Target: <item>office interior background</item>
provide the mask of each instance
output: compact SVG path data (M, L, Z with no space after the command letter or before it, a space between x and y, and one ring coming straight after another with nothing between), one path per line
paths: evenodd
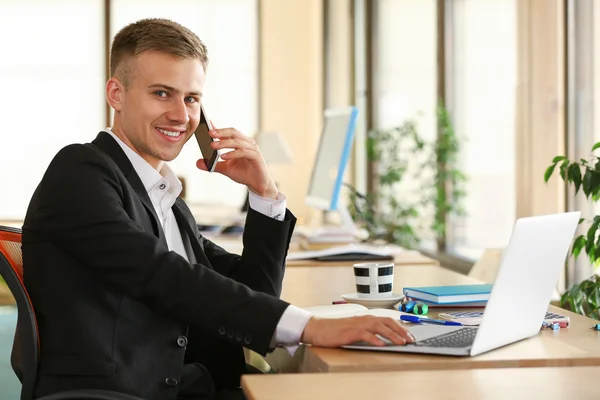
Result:
M577 195L556 177L545 183L544 172L555 156L590 157L593 144L600 140L595 124L600 116L600 9L593 0L79 0L1 0L0 5L0 86L5 90L0 99L3 124L0 141L3 190L0 199L0 221L19 221L24 217L29 199L52 157L66 144L91 141L100 130L110 125L111 115L104 99L109 47L114 34L128 23L147 17L166 17L189 27L207 44L210 58L203 102L217 127L232 126L253 137L262 132L278 132L292 151L292 162L270 166L290 209L306 224L321 218L320 213L306 205L304 200L322 127L324 109L354 105L360 110L355 142L346 180L363 192L371 188L365 146L367 131L392 127L414 117L421 136L433 142L437 135L436 106L441 99L450 113L456 132L462 139L458 165L467 176L464 216L449 218L445 246L437 255L445 266L466 272L485 248L499 248L507 245L515 218L579 209L589 218L599 211L597 206ZM194 166L201 153L192 139L172 166L186 183L186 201L200 210L242 206L246 189L221 176L202 173ZM591 275L592 267L583 260L570 264L558 285L563 289Z

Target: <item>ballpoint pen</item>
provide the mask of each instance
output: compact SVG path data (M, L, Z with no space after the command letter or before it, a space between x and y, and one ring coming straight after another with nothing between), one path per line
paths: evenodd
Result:
M417 316L409 315L401 315L399 320L415 323L427 323L440 325L455 326L463 326L463 324L459 322L450 321L442 320L427 318L422 318Z

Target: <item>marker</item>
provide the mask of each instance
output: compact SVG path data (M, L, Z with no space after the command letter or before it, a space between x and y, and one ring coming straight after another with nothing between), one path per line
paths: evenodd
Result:
M348 302L344 300L341 300L337 301L332 301L333 306L334 305L339 304L348 304Z
M417 316L411 315L401 315L399 320L415 323L428 323L440 325L455 326L463 326L463 324L458 322L442 320L433 319L429 318L422 318Z

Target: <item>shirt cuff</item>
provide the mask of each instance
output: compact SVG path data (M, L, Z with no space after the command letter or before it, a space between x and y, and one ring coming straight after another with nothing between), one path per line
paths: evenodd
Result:
M279 221L283 221L285 216L286 210L286 198L284 194L280 192L278 194L277 199L264 198L258 195L251 191L249 191L249 206L254 210L264 215L275 219Z
M272 347L284 347L293 356L297 348L304 330L308 322L313 316L311 313L298 307L291 305L289 305L281 316L276 328L275 334L272 340Z

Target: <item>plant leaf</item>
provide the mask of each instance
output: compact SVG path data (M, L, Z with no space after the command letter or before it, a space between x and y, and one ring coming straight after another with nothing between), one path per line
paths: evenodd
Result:
M579 255L581 251L584 247L586 243L586 237L583 235L579 235L575 240L573 244L572 253L576 259Z
M593 184L593 177L594 173L591 169L586 167L583 179L583 191L586 198L590 198L589 197L592 192L593 188L592 182Z
M555 164L561 161L566 159L566 156L557 156L553 158L552 163L556 163Z
M600 260L600 247L599 243L596 243L594 253L594 260L593 264L597 264Z
M600 142L596 142L598 143L595 143L591 150L592 152L599 148L600 148Z
M568 181L574 183L575 187L575 194L577 194L580 188L582 182L581 175L580 166L576 163L574 163L569 166L568 171Z
M595 263L595 247L594 249L596 233L600 221L597 215L593 221L588 230L587 235L585 247L586 254L587 253L591 263Z
M560 167L560 174L563 181L567 182L568 178L567 173L569 166L569 161L568 159L564 159Z
M597 200L600 195L600 160L595 166L593 171L592 172L590 187L591 188L590 193L592 196L592 200Z
M557 163L550 165L546 170L544 174L544 181L547 182L555 170L556 164Z

